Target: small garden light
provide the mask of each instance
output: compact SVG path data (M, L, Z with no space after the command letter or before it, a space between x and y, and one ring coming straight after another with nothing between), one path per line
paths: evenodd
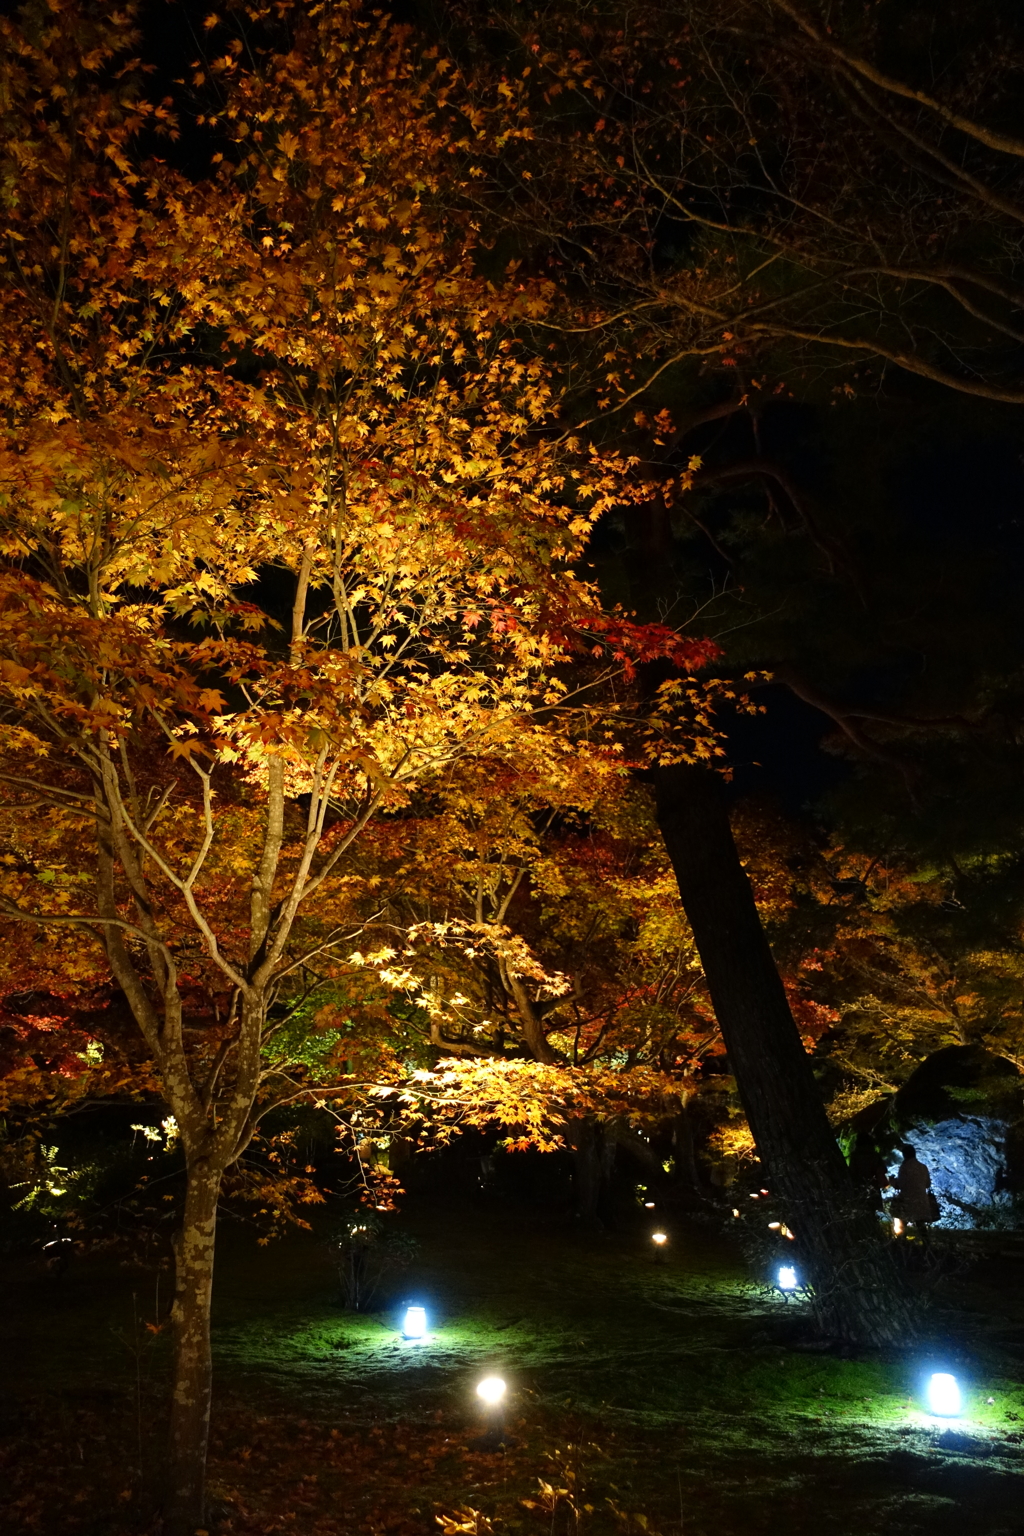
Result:
M948 1373L932 1373L927 1386L926 1397L929 1411L932 1415L944 1417L959 1417L962 1407L960 1389L954 1376Z
M405 1338L411 1340L422 1340L426 1337L427 1329L427 1319L425 1309L421 1306L410 1306L405 1313L402 1331Z
M652 1234L651 1240L659 1249L668 1241L667 1234L661 1231L657 1231Z
M483 1378L477 1385L476 1392L483 1405L483 1418L484 1430L469 1441L469 1449L492 1453L515 1443L506 1431L504 1415L505 1381L496 1375Z
M777 1283L778 1289L785 1291L791 1291L798 1288L798 1282L795 1268L791 1266L783 1266L779 1268Z

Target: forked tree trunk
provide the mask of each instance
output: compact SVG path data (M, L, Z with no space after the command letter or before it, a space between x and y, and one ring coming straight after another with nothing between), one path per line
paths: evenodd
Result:
M223 1170L199 1159L188 1166L184 1216L176 1248L176 1285L173 1311L174 1357L169 1450L164 1522L165 1536L194 1536L195 1531L204 1527L205 1499L205 1472L211 1407L212 1373L210 1327L216 1219Z
M875 1223L858 1202L849 1173L830 1126L731 833L724 797L716 775L701 766L684 765L653 769L658 820L698 950L722 1035L768 1185L783 1205L805 1279L811 1282L819 1327L830 1337L858 1344L879 1345L906 1341L914 1332L913 1309L892 1256Z

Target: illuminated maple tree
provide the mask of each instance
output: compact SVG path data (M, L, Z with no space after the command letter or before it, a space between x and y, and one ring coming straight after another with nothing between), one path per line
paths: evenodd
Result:
M372 929L389 937L394 958L375 972L385 986L374 1024L361 1012L361 1062L346 1064L354 1080L376 1076L379 1095L342 1119L357 1122L378 1172L395 1135L442 1143L460 1126L498 1127L507 1148L575 1148L579 1173L578 1202L591 1216L588 1148L596 1125L654 1166L651 1146L635 1132L682 1119L701 1061L723 1048L645 790L623 775L617 758L577 751L542 755L533 739L522 757L463 764L406 814L379 822L362 847L364 878L379 896L380 910ZM380 1041L372 1069L366 1062L371 1039Z
M403 31L344 6L320 15L279 6L289 40L253 63L229 31L209 69L220 96L189 132L208 135L209 172L197 180L138 147L178 132L171 105L148 96L130 12L39 4L3 26L5 230L0 309L4 339L0 625L5 858L1 894L10 929L56 936L31 988L41 996L111 983L132 1017L181 1139L187 1173L184 1217L176 1252L175 1347L167 1531L200 1525L210 1396L209 1310L220 1186L270 1108L310 1092L295 1026L320 984L358 983L366 956L350 957L374 910L353 863L363 832L466 762L614 753L637 659L661 655L683 670L708 660L713 648L608 613L572 567L597 516L629 491L627 466L552 431L558 394L542 363L515 338L525 285L490 284L478 271L479 231L459 191L472 157L455 158L446 60L421 56ZM675 682L654 725L662 755L709 750L703 705L666 748ZM590 696L574 691L569 662L587 654ZM373 975L394 956L379 944L369 952Z

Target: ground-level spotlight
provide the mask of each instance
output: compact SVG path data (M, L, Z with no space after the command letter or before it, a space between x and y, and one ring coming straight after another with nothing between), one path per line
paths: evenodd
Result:
M959 1417L962 1407L960 1389L954 1376L948 1373L933 1373L929 1379L926 1392L926 1397L929 1411L932 1415L944 1417Z
M495 1452L515 1443L506 1431L504 1415L506 1384L499 1376L490 1376L483 1379L477 1384L476 1393L483 1405L483 1433L476 1436L469 1441L469 1449L478 1451Z
M777 1286L780 1291L791 1291L798 1288L798 1282L795 1268L791 1266L783 1266L778 1269Z
M492 1409L498 1406L503 1400L506 1390L506 1384L501 1377L492 1376L485 1378L478 1383L476 1390L477 1394L488 1408Z
M406 1310L402 1330L404 1338L411 1340L423 1340L427 1333L427 1318L425 1309L420 1306L411 1306Z
M667 1234L661 1231L657 1231L652 1234L651 1241L660 1249L668 1241Z

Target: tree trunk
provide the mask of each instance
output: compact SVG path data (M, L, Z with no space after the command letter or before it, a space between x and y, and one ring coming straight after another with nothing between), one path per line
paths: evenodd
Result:
M853 1343L874 1345L904 1342L914 1331L912 1305L876 1222L865 1215L830 1126L733 839L720 783L714 774L701 766L681 765L653 770L658 820L677 878L681 899L692 929L731 1066L757 1148L767 1184L783 1204L786 1222L794 1232L801 1281L811 1283L818 1324L827 1335Z
M199 1158L188 1165L185 1210L176 1248L176 1287L172 1318L174 1333L174 1365L167 1489L165 1504L164 1536L191 1536L205 1524L205 1473L210 1415L212 1380L210 1326L216 1219L222 1170Z
M699 1205L704 1197L695 1151L692 1121L688 1103L683 1097L672 1123L672 1138L675 1182L682 1197L691 1205Z
M573 1184L575 1216L586 1225L598 1225L603 1182L602 1133L601 1128L593 1116L586 1116L573 1121L569 1134L573 1152L574 1175Z

